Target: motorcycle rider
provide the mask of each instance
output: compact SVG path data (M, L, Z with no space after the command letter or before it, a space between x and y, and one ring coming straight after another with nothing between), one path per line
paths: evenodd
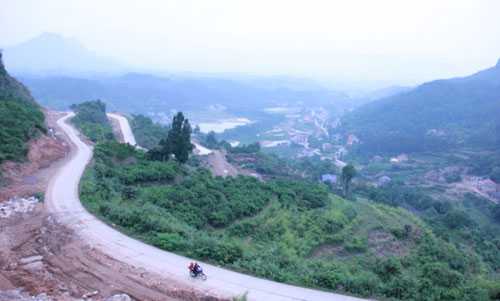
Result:
M190 262L188 269L193 273L194 277L198 276L199 274L203 272L203 271L200 265L196 262Z

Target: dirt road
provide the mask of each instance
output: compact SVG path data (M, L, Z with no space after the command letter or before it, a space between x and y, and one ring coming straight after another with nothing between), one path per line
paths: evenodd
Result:
M248 300L361 300L356 298L309 289L274 282L234 272L201 262L208 276L208 281L194 281L188 276L186 268L191 259L171 253L166 252L131 238L121 233L100 221L86 211L80 203L78 196L78 187L80 178L92 156L92 148L81 141L76 130L65 122L73 115L69 115L58 120L59 126L65 131L75 146L71 159L60 170L50 183L46 195L46 209L60 221L75 231L80 238L96 249L116 260L124 262L138 268L174 279L186 285L193 286L208 293L217 293L229 297L242 295L248 291Z
M194 141L192 141L192 142L195 147L195 152L197 152L197 154L202 156L204 155L208 155L212 153L213 151L209 149Z
M17 188L13 190L18 197L13 198L7 202L0 203L0 301L39 300L49 301L56 300L73 301L85 299L84 296L92 295L92 300L101 301L119 293L125 293L137 300L174 301L185 300L230 301L195 289L192 285L184 285L175 278L170 278L135 267L105 254L75 234L73 224L69 227L59 222L60 216L47 213L44 204L31 197L23 198L19 196L31 195L31 191L45 191L47 186L45 178L52 179L61 167L66 166L72 155L60 160L59 148L47 147L45 142L42 156L30 156L29 168L24 168L21 175L34 170L37 181L28 190ZM50 113L47 119L57 138L68 145L70 141L56 123L65 113L58 116ZM39 153L39 144L30 144L30 152ZM49 297L33 297L44 294Z
M235 176L239 173L237 169L227 161L224 154L219 150L214 150L212 153L207 156L207 161L210 166L212 171L214 175L219 176Z

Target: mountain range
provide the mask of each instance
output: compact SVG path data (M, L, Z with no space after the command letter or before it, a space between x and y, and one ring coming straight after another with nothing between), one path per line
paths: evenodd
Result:
M184 77L176 76L162 77L148 74L134 73L129 73L121 76L84 78L64 76L35 77L22 75L20 79L29 87L36 99L46 106L59 109L67 109L71 104L93 99L101 99L106 102L111 110L119 110L125 112L143 113L154 112L168 112L173 109L177 110L200 111L205 110L210 106L224 107L231 111L245 113L258 111L270 106L303 104L329 106L336 104L340 106L348 106L351 100L343 93L322 88L311 87L303 90L291 89L284 85L277 85L274 79L268 86L264 80L257 82L250 82L222 78L206 77Z
M456 147L484 147L493 148L500 145L500 60L495 66L466 77L432 81L405 92L371 102L358 108L343 118L341 130L346 134L354 134L361 140L357 148L360 152L374 154L430 151L450 149Z
M114 73L121 72L127 68L124 65L112 59L100 56L84 47L79 41L73 38L68 38L52 33L44 33L27 41L4 49L5 66L13 73L16 74L46 75L63 74Z

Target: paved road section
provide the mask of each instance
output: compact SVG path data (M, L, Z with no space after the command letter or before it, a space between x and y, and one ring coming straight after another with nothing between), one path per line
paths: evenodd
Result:
M129 123L126 117L123 116L118 114L112 113L107 113L107 116L114 119L118 121L122 132L125 143L127 143L133 146L137 145L135 138L135 137L132 131Z
M78 197L79 181L92 156L92 147L82 142L76 129L65 121L75 115L71 113L57 121L58 125L66 132L73 145L72 151L68 160L51 180L46 195L46 208L61 222L74 229L79 237L92 246L116 259L146 270L176 279L203 290L229 296L238 296L248 292L248 300L340 300L347 301L362 300L357 298L293 286L254 277L220 268L209 264L201 263L208 277L207 282L188 277L187 266L191 259L161 250L131 238L121 233L97 219L83 208Z

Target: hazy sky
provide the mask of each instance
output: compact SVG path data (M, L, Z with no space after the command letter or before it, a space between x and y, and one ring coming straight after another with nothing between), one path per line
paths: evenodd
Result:
M237 0L176 1L76 0L0 0L0 46L13 45L45 32L53 32L78 39L88 48L100 54L113 57L130 64L157 69L210 72L236 72L266 74L288 74L320 78L354 80L389 80L402 83L413 83L435 78L467 74L495 64L500 56L500 0L435 0L429 1L381 0L351 1Z

